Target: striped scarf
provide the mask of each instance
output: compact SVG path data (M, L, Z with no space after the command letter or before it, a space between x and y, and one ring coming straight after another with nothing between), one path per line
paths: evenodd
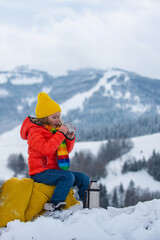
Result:
M63 142L62 142L57 150L57 161L60 168L64 170L68 170L70 166L70 162L67 148L66 143L66 142L64 139ZM51 133L55 134L59 128L58 126L56 129L50 126L46 125L45 124L46 129L48 129Z

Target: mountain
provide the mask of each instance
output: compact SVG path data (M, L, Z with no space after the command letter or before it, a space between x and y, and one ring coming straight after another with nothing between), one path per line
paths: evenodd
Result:
M35 116L35 108L37 100L37 96L39 92L43 91L47 92L50 96L52 98L60 104L62 108L62 120L65 121L72 120L76 126L77 130L80 134L82 140L85 130L92 133L94 129L103 131L103 128L107 126L110 127L116 124L122 124L145 116L150 117L157 116L160 112L160 81L141 76L135 73L119 69L115 69L113 68L104 70L94 69L81 69L73 71L68 71L68 75L54 77L43 71L32 69L26 66L21 66L11 71L0 71L0 110L1 114L0 123L0 134L22 123L23 119L28 115Z
M115 125L125 127L129 121L136 121L141 118L146 119L160 114L160 81L155 79L150 79L124 70L116 69L96 70L98 69L82 69L75 71L69 71L67 75L56 77L50 76L48 73L22 66L10 71L0 72L0 109L1 113L0 124L0 182L13 176L14 172L7 168L7 159L12 154L22 154L27 160L27 143L20 138L20 126L24 118L28 115L34 115L34 111L37 99L37 94L41 91L47 92L56 101L60 104L62 108L64 121L71 120L75 123L77 130L77 136L90 130L94 135L98 134L97 129L106 130L106 125L113 129ZM0 230L0 238L5 240L14 239L18 240L23 239L54 239L64 239L68 240L101 239L117 240L122 239L139 239L143 240L160 238L159 224L160 210L160 200L153 200L126 208L117 209L112 207L95 209L90 210L86 209L77 211L65 221L42 216L31 222L23 223L17 220L9 223L7 227ZM155 134L132 138L133 148L128 152L118 158L113 160L107 164L108 175L104 178L98 181L106 186L109 195L122 183L125 190L132 179L136 187L144 190L147 188L151 191L159 191L160 187L160 182L155 180L146 170L132 172L122 173L122 168L125 162L144 158L147 160L152 154L153 150L160 152L159 148L160 136L160 132ZM76 152L85 151L97 155L102 144L105 145L107 140L104 141L76 142L74 150L70 156L72 158ZM144 132L139 129L133 122L133 126L142 135ZM143 121L144 126L149 123Z
M139 239L144 240L156 240L160 239L160 200L153 200L145 203L139 203L135 206L124 208L117 208L109 207L107 210L102 208L88 209L79 210L73 213L70 217L65 220L54 219L51 217L47 217L41 216L34 220L26 223L16 220L8 223L7 227L0 229L0 240L9 240L13 239L18 240L30 240L28 239L37 240L53 240L51 239L60 240L98 240L96 239L105 240L135 240Z

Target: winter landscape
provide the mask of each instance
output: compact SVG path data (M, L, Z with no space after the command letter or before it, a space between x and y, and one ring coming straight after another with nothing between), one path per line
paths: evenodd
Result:
M28 240L31 239L38 240L49 239L66 240L77 240L102 239L116 240L131 239L135 240L140 238L146 240L152 239L157 240L160 238L160 232L159 228L160 220L160 200L152 200L144 203L140 202L135 206L131 206L123 208L108 207L107 209L102 208L96 209L84 209L75 211L74 214L65 219L54 219L51 217L46 217L42 216L32 222L23 223L18 220L8 223L7 227L0 230L0 239L9 240L15 239L18 240L24 239ZM156 181L144 171L128 173L127 175L122 175L120 171L123 162L127 159L127 155L130 156L140 158L143 156L147 158L151 156L153 148L154 150L159 151L160 132L155 134L141 137L133 138L134 148L120 159L118 159L110 163L108 172L110 172L106 179L99 180L107 187L108 191L111 191L122 182L126 188L131 180L134 180L135 184L143 189L147 189L148 188L153 191L159 190L160 186L160 182ZM7 179L11 177L13 173L5 167L6 160L10 153L26 153L27 147L22 141L19 136L19 126L12 131L4 134L0 136L1 152L1 156L5 161L1 163L1 176ZM77 142L72 157L76 151L89 151L94 148L93 155L97 154L101 144L106 144L106 142Z
M100 205L100 209L75 209L75 212L66 219L67 210L60 218L56 219L52 217L40 216L35 221L24 223L18 220L8 223L7 227L0 230L0 238L9 240L14 239L33 239L38 240L45 239L53 239L53 234L56 239L64 239L68 240L77 239L139 239L159 239L160 235L159 227L160 201L160 182L159 175L154 175L148 170L148 166L159 169L159 155L160 149L159 144L160 140L159 125L155 120L159 113L159 104L156 105L153 101L154 97L158 99L158 92L157 88L151 97L154 107L145 104L143 96L143 105L140 100L137 94L137 107L133 101L134 108L128 107L128 103L136 99L133 95L135 90L129 92L130 84L135 84L129 73L119 70L109 70L99 73L99 77L93 86L94 79L93 72L98 71L92 69L92 75L90 80L82 81L85 86L81 93L77 93L65 102L61 101L64 109L63 119L68 119L68 111L71 115L75 126L78 126L77 137L81 135L76 143L75 147L70 156L73 167L77 168L81 171L87 171L81 167L85 164L85 169L88 163L91 170L85 173L90 174L91 180L96 179L101 187ZM128 109L128 114L122 117L128 121L134 112L135 118L134 122L138 132L133 131L129 131L126 126L125 132L121 130L122 125L120 117L115 118L118 128L116 132L117 138L106 137L99 131L97 136L91 134L93 121L89 120L91 124L88 128L88 135L82 135L84 131L83 127L77 123L75 111L79 111L83 115L86 99L91 99L94 104L93 97L102 87L107 89L96 97L96 102L101 100L100 96L114 102L116 101L116 106L123 114L123 108ZM20 123L15 119L14 125L18 125L7 131L1 128L0 143L1 147L0 156L1 160L0 177L1 184L8 179L14 176L21 178L26 177L26 172L22 171L16 172L15 168L9 167L9 161L14 158L15 164L21 153L25 163L27 163L27 143L20 138ZM3 91L1 95L2 103L0 107L3 109L4 100L13 96L8 93L3 95L6 83L11 82L10 92L15 85L24 88L29 86L31 93L35 83L36 84L39 91L44 89L46 82L44 78L37 82L27 82L30 78L23 78L17 81L14 74L14 85L12 81L12 75L7 73L3 73L3 80L1 84ZM23 114L20 118L24 118L27 110L21 111L28 106L33 110L35 99L31 102L25 102L19 91L17 97L21 103L21 107L15 108L16 113ZM149 165L155 153L158 158L158 165ZM159 84L158 80L147 79L146 82L154 87L154 83ZM28 69L24 70L19 73L30 75ZM98 169L97 162L102 164L103 171ZM126 99L125 103L117 106L122 99ZM137 168L136 162L145 164ZM89 75L91 71L86 69L85 74ZM103 127L107 133L106 124L103 122ZM122 83L126 88L126 94L122 88ZM80 157L80 162L77 166L75 163ZM141 94L145 95L145 91L141 89ZM142 129L143 121L147 124ZM111 156L105 155L107 150ZM107 125L114 126L108 121ZM120 87L115 89L116 83ZM139 123L139 119L143 119L142 123ZM52 92L52 88L50 88L48 93ZM133 127L132 121L129 129ZM81 70L82 76L85 70ZM88 82L88 90L85 84ZM92 110L88 105L88 111ZM96 167L96 173L92 170ZM149 124L154 123L151 128ZM39 86L43 83L43 87ZM67 106L71 106L70 110ZM143 134L139 133L143 130Z
M48 239L49 240L53 239L60 240L79 240L77 239L88 240L98 239L105 240L119 240L130 239L134 240L138 239L147 240L152 240L150 239L158 240L160 236L160 231L159 227L160 221L160 200L154 200L144 203L140 203L134 207L130 207L121 209L113 208L111 207L106 210L102 208L101 209L81 210L77 211L65 221L50 218L42 217L33 222L22 223L17 220L8 224L6 229L2 229L0 237L3 240L9 240L13 239L20 240L22 239L27 240L31 239L38 240Z
M160 235L160 72L160 30L160 0L154 0L111 0L26 0L0 0L0 146L0 227L0 240L140 240L160 240ZM29 184L18 188L17 192L12 184L9 192L4 187L9 180L32 182L35 188L36 184L28 174L28 148L27 141L21 139L20 134L21 124L27 116L35 117L35 109L37 102L37 94L44 91L61 106L62 112L61 116L62 122L72 121L76 129L76 140L74 148L69 157L71 162L70 170L83 172L98 183L99 189L99 207L91 208L83 208L83 204L76 204L68 209L51 213L47 212L40 214L44 206L44 201L38 212L36 210L41 201L40 195L36 195L36 204L33 205L33 198L28 194ZM36 213L28 220L26 216L29 211ZM75 199L78 198L76 188L74 188ZM48 201L43 191L42 199ZM32 189L31 194L39 193ZM24 201L28 204L23 209ZM6 223L4 219L12 219ZM53 186L43 185L48 188ZM30 206L26 200L31 202Z

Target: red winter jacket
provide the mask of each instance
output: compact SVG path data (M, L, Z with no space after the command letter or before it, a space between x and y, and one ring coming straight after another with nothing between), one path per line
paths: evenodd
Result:
M29 175L33 175L40 172L44 171L48 169L60 169L57 162L57 150L60 145L63 141L65 139L67 147L68 152L69 154L72 150L75 142L75 138L71 140L65 137L61 132L57 131L54 135L47 130L42 126L39 125L32 122L30 117L27 117L22 124L20 132L22 139L27 140L28 140L28 152L29 156L28 159L29 171Z

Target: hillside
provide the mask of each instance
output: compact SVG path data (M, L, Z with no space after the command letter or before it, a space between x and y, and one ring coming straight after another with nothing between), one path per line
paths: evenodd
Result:
M25 117L29 115L35 116L35 112L34 112L37 100L37 96L39 92L44 91L48 93L51 97L61 105L62 109L62 120L67 121L72 120L76 126L79 140L84 141L84 139L91 140L95 140L106 139L108 130L103 128L109 127L109 129L116 124L123 124L122 129L124 129L124 124L127 125L129 121L134 121L142 117L152 118L156 116L160 113L160 81L158 80L141 76L135 73L119 69L113 69L113 68L101 70L97 69L81 69L74 71L69 71L67 75L56 77L49 75L48 73L22 66L10 71L0 72L0 110L1 114L0 123L0 133L7 131L21 124ZM132 132L132 136L143 135L149 133L153 133L157 131L157 126L155 129L155 125L149 123L145 124L141 123L136 132ZM113 132L115 127L111 128ZM129 126L130 133L132 129ZM116 130L118 133L118 126ZM148 130L144 129L145 126Z
M160 240L160 200L153 200L145 203L138 203L136 206L132 207L118 209L111 207L108 208L108 210L102 208L96 209L85 209L77 211L67 219L63 221L50 217L46 217L42 216L38 218L32 222L23 223L18 220L8 223L7 227L0 230L0 240L9 240L13 239L18 240L30 240L28 239L37 240L53 240L51 239L60 240L107 240L135 240L139 239L144 240Z
M134 161L134 159L139 160L139 159L143 159L143 156L147 161L151 156L154 150L155 150L160 153L160 144L159 146L160 138L160 133L155 134L133 138L132 137L132 141L134 146L127 154L125 154L119 158L112 161L107 165L107 171L108 173L107 178L103 179L100 180L101 183L105 185L109 193L110 192L114 189L114 187L118 186L122 183L125 190L127 188L131 180L133 180L135 184L135 187L139 186L143 189L148 189L151 191L159 191L160 187L160 182L155 180L144 170L136 172L130 172L123 174L122 173L122 168L124 164L127 160Z
M8 157L12 154L19 154L21 153L26 159L27 162L28 153L27 152L27 141L22 140L20 136L20 125L12 130L4 133L0 135L0 147L1 145L0 152L0 163L1 161L0 168L0 180L5 180L13 176L13 171L7 168L7 161ZM75 143L75 147L71 154L70 155L71 159L73 157L76 151L82 151L80 150L88 151L92 150L92 153L96 155L101 145L102 144L106 142L107 141L97 141L95 142L77 142Z
M120 185L120 183L123 183L125 189L131 180L135 181L136 186L140 186L143 189L148 188L154 191L160 189L160 182L154 180L148 173L144 171L140 172L131 172L124 174L121 173L122 166L127 159L131 159L135 158L138 160L144 157L147 159L151 156L154 149L158 152L160 152L159 141L160 143L160 133L138 137L132 138L133 148L126 154L115 160L110 162L107 166L108 175L105 179L101 179L100 182L104 184L107 188L108 192L111 192L115 187ZM20 126L19 126L10 131L0 135L0 147L1 145L0 154L1 165L0 172L0 180L6 180L13 176L13 171L7 168L7 161L8 157L12 154L21 154L25 157L27 162L27 142L21 139L19 134L20 130ZM100 148L102 144L106 144L107 141L94 141L90 142L76 142L74 149L70 155L71 160L76 152L82 151L86 152L90 151L93 155L97 155Z

